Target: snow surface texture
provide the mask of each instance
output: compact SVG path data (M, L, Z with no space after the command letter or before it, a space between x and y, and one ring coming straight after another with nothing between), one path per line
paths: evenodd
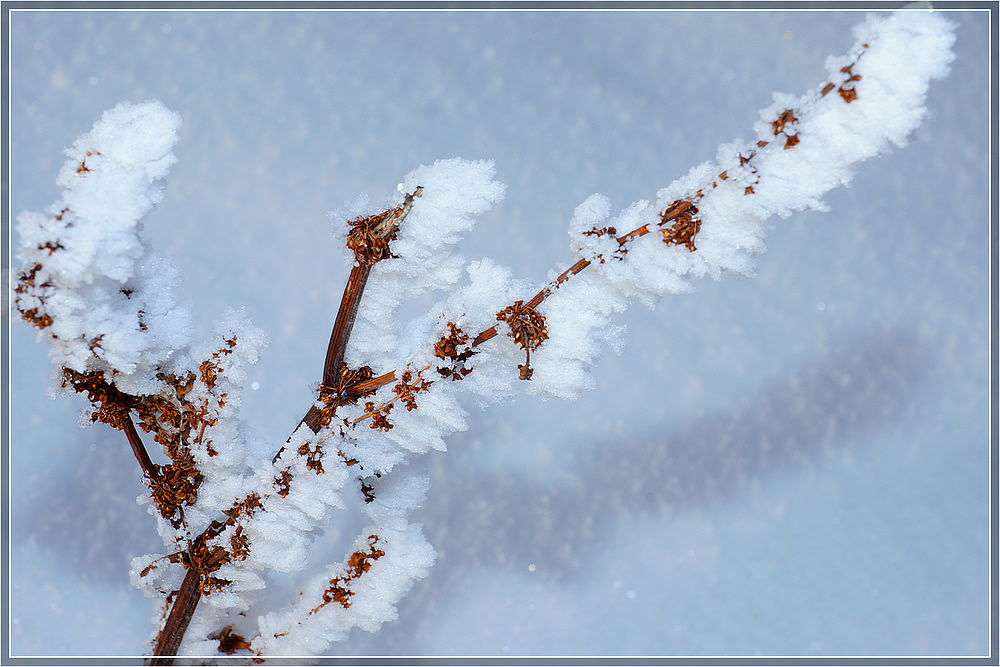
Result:
M519 511L512 508L506 516L493 516L501 527L509 522L522 523L528 526L528 530L514 530L505 541L495 542L496 535L478 528L464 530L451 521L452 530L461 533L452 537L441 533L442 541L430 540L444 554L449 554L451 548L466 549L469 553L480 553L480 549L484 549L482 559L471 564L458 562L457 558L448 560L455 568L490 567L490 549L502 549L497 554L501 574L494 576L487 573L485 577L475 576L476 595L485 596L479 601L474 596L462 598L453 611L443 610L438 617L437 629L421 635L411 635L409 639L396 639L395 650L415 654L416 652L445 653L458 650L460 652L498 653L504 647L510 648L513 641L515 652L659 652L659 653L726 652L736 653L763 652L808 652L801 650L802 644L779 644L783 640L776 637L770 643L754 636L750 631L741 636L742 628L733 628L728 631L739 635L731 644L720 643L718 637L711 639L716 631L707 629L700 639L697 631L693 633L677 625L673 647L663 646L660 650L648 650L649 642L663 633L657 619L663 618L663 610L653 611L647 606L644 611L639 609L639 617L653 615L645 624L636 623L633 638L640 637L642 641L609 649L617 639L618 630L607 619L601 620L599 617L573 618L579 614L577 608L582 600L585 607L599 607L605 604L604 596L623 596L617 604L631 605L637 598L636 589L622 583L622 578L642 576L645 579L647 575L633 572L644 554L650 555L661 580L664 590L683 590L683 586L678 588L680 574L663 570L663 554L667 554L669 571L684 565L683 553L701 563L704 559L695 554L700 547L707 550L708 560L717 560L719 547L712 533L715 525L731 526L740 532L740 519L733 525L732 507L716 507L716 516L706 522L699 514L706 510L690 509L689 497L712 500L709 493L699 487L686 493L670 493L658 499L655 493L653 502L661 505L666 512L663 521L651 526L643 515L635 517L630 525L623 521L618 528L602 528L603 531L622 532L613 542L620 544L606 554L615 559L613 565L601 564L604 552L584 536L589 529L585 529L581 534L571 532L568 539L565 527L547 531L551 536L545 539L532 526L539 529L548 520L527 515L520 517L520 521L514 521ZM887 125L869 118L860 126L855 121L844 123L837 115L838 110L863 109L858 113L871 113L863 103L869 93L874 97L880 94L888 81L894 81L893 77L880 76L877 68L870 75L866 69L863 78L857 83L858 101L847 104L836 94L819 97L818 91L807 94L805 98L777 98L775 105L762 113L763 124L757 128L758 135L771 140L775 137L771 123L783 108L801 108L806 113L796 115L801 143L786 152L780 145L765 155L768 149L764 149L754 164L757 173L743 176L743 182L733 178L729 182L739 185L740 193L727 192L726 186L714 187L709 195L699 201L699 208L703 211L703 232L698 236L699 253L690 253L681 245L666 249L669 256L667 266L674 269L664 277L654 281L648 278L648 268L631 268L636 262L657 260L652 256L666 248L658 238L659 233L641 237L643 244L636 243L620 263L613 260L595 264L591 268L595 270L575 277L551 296L540 310L550 319L550 345L542 346L538 354L531 357L536 373L528 389L552 395L574 395L587 383L586 366L596 360L596 348L588 338L580 335L581 326L605 328L608 338L615 339L618 332L609 328L600 310L610 311L619 309L619 292L647 298L656 294L689 289L684 276L717 275L722 268L746 274L752 269L748 253L758 252L762 247L760 243L765 228L759 221L768 213L785 213L794 209L819 205L817 194L847 179L851 174L846 169L853 161L879 153L887 139L896 142L906 136L920 120L920 114L901 115L888 108L886 111L893 121ZM388 295L400 293L404 288L409 296L433 286L442 286L466 279L461 270L462 262L455 258L439 255L431 267L427 266L426 253L436 251L429 241L428 233L414 234L411 238L401 235L400 242L408 249L406 255L421 261L406 267L405 259L391 267L387 261L385 272L374 276L366 297L382 305L377 317L368 316L361 324L354 340L359 342L349 351L348 361L370 363L379 360L379 366L384 367L386 363L397 363L412 356L414 349L420 350L419 341L423 338L432 340L440 335L443 321L437 323L438 329L433 329L432 325L419 323L405 330L407 335L399 338L392 338L399 327L385 325L391 324L397 305L386 299ZM648 448L643 448L644 455L637 450L638 457L630 464L626 453L616 452L614 443L600 447L609 451L595 451L591 459L584 463L584 467L602 471L606 491L596 494L612 498L619 496L606 496L610 492L625 495L625 500L618 503L627 510L630 494L642 494L643 484L664 484L663 474L668 474L667 481L683 491L686 482L676 480L685 475L685 461L694 472L705 466L716 472L705 473L704 482L709 485L730 483L738 486L743 483L740 480L748 474L755 475L755 468L761 464L753 459L751 454L759 453L761 460L768 460L765 454L773 445L765 447L766 442L776 436L769 432L752 432L748 439L761 451L746 451L742 442L746 442L748 437L726 432L691 433L688 436L693 444L699 442L704 446L705 441L724 443L727 439L736 438L732 450L724 448L720 443L715 453L685 453L679 450L671 451L670 458L674 460L659 467L661 478L650 476L647 482L637 479L635 473L630 473L630 465L640 465L639 461L650 456L661 460L664 453ZM563 465L551 465L540 458L537 450L542 447L551 457L551 448L557 445L548 432L551 415L544 414L554 409L548 403L536 422L527 422L528 427L524 427L524 420L506 429L497 423L491 428L480 421L479 429L482 432L471 441L475 444L483 439L483 433L493 432L497 436L494 445L507 451L492 451L478 462L470 462L477 475L488 469L517 470L515 462L520 458L528 467L520 474L526 474L528 482L537 476L543 487L562 479L560 487L569 482L569 488L565 491L567 497L576 497L572 485L579 484L581 479L573 479L573 474L559 468L565 468L565 460ZM657 210L661 210L676 198L691 196L698 188L708 189L708 182L721 172L735 170L734 153L742 154L745 158L751 142L724 146L720 151L717 164L694 169L686 179L657 195L657 208L640 203L627 208L610 222L610 203L599 198L591 198L577 209L571 228L578 231L574 237L574 250L584 245L581 240L607 241L607 237L581 236L587 229L614 224L621 233L640 226L650 220ZM441 184L454 183L457 180L468 186L480 201L465 208L465 212L458 210L450 229L439 229L442 241L454 240L450 236L469 227L468 215L482 213L486 203L497 201L501 193L490 174L491 167L486 163L459 164L454 162L439 163L437 166L425 170L424 173L413 174L400 186L403 191L410 191L415 184L423 184L427 188L425 197L416 200L412 219L414 229L419 229L422 211L440 210L429 207L454 208L456 201L439 195L440 188L432 188L436 178ZM454 322L462 315L470 319L469 326L473 328L478 324L475 318L483 319L484 307L487 318L510 299L529 295L523 291L524 284L510 281L510 274L490 261L470 263L468 273L472 284L454 293L440 310L449 315ZM900 24L902 24L902 32L917 33L911 37L922 36L930 41L915 53L900 60L908 66L923 67L927 76L941 76L946 59L942 50L947 46L941 42L945 37L940 32L921 27L931 23L921 23L931 16L927 14L907 14L907 20L863 24L857 37L860 43L871 43L873 48L866 54L878 63L876 49L884 40L888 44L890 53L898 54L898 47L890 41L900 34ZM456 625L471 608L473 615L470 618L488 618L487 614L501 613L488 608L486 601L497 601L497 590L505 590L513 605L521 597L517 607L505 607L507 612L519 608L526 603L530 608L526 619L535 618L535 610L551 620L547 628L539 635L532 635L532 623L537 621L528 621L523 630L515 631L514 638L497 636L495 639L488 629L478 635L481 644L475 645L476 638L470 638L468 632ZM851 146L855 151L853 154L843 153L838 161L842 165L825 172L815 169L815 165L807 160L807 164L814 167L803 171L799 165L780 163L806 158L789 156L809 156L816 144L809 143L810 134L820 140L820 153L829 154L830 146L824 146L822 136L833 136L831 133L842 133L845 126L854 129L851 142L832 141L837 146ZM376 520L383 522L379 529L384 532L393 528L384 522L396 524L398 517L392 518L397 509L402 508L404 511L418 503L424 491L417 476L380 500L387 505L375 508ZM290 569L301 562L300 550L292 544L275 545L274 549L267 549L265 535L268 533L264 528L256 536L256 544L261 545L257 567L276 567L277 569ZM303 516L303 513L318 523L328 509L337 507L341 501L333 494L325 501L323 492L318 489L314 496L311 492L297 498L291 493L286 504L299 503L296 516ZM405 423L397 422L397 428L387 434L392 436L393 442L418 451L441 447L437 437L415 437L427 432L427 424L411 426L409 432ZM334 622L323 621L325 633L341 632L352 624L371 630L380 621L392 616L391 608L360 604L363 595L359 597L359 604L352 606L353 613L374 621L354 620L341 628ZM413 553L412 574L420 576L433 555L427 552L424 540L406 526L411 524L400 524L397 533L387 533L387 539L394 534L400 545L417 544L417 549ZM458 482L468 476L459 472L431 488L446 486L442 491L460 504L481 502L475 483ZM896 344L888 345L884 340L882 347L888 346L879 357L884 360L883 372L895 373L896 375L912 372L910 369L901 367L907 362L906 341L903 342L902 352L898 340ZM471 386L474 381L480 383L476 392L483 398L495 398L500 393L509 391L510 386L520 387L518 382L494 383L493 386L483 386L484 381L477 378L485 376L487 380L491 374L485 372L490 362L477 366L476 370L467 380ZM140 368L143 363L150 363L142 354L157 354L132 341L125 341L120 346L125 351L123 359L114 363L127 370L133 367ZM905 109L914 108L918 104L924 90L921 89L922 83L900 80L890 99L906 99ZM821 417L826 420L826 431L803 427L807 440L816 440L821 444L831 438L836 442L837 420ZM840 645L826 636L812 650L833 652L859 652L849 648L852 646L864 646L864 637L858 636L850 640L858 643ZM127 281L133 275L128 265L115 265L107 261L97 261L109 280ZM803 197L803 185L800 178L792 187L782 189L781 173L795 173L817 179L808 186L813 190ZM289 646L262 647L273 648L274 651L315 652L325 650L325 645L306 645L306 638L289 638L301 643ZM412 414L415 418L430 414L453 414L456 406L443 397L438 410L423 405ZM498 369L505 366L508 371L519 361L519 351L511 351L511 341L499 337L487 345L500 348L499 343L504 343L509 353L505 364L493 364ZM217 507L226 507L225 501L237 496L246 489L221 490L214 495L209 493L205 502L214 502ZM551 589L541 589L532 581L533 575L538 574L537 562L547 563L548 581L551 582ZM810 443L810 457L833 456L835 460L854 449L839 449L836 446L832 454L824 454L823 448ZM596 626L601 628L607 644L577 643ZM261 623L272 634L281 631L282 613L269 615ZM385 458L377 463L386 471L400 460L398 451L391 448L385 451ZM567 592L560 579L569 574L582 580L578 593ZM214 627L203 616L190 630L192 637L197 637L200 629L202 637ZM666 417L683 418L690 406L683 404L691 399L678 394L677 410L673 415L667 410ZM828 68L827 81L858 54L853 52L844 61L830 61ZM612 571L614 579L607 591L600 593L606 574L594 577L584 574L595 568L594 572ZM556 517L560 522L580 522L580 515L573 512L572 504ZM333 551L343 552L367 547L363 537L352 545L349 541L336 546ZM389 587L396 586L391 592L391 599L397 596L409 586L405 581L395 584L388 575L384 577ZM218 264L239 276L243 276L244 266L234 260ZM462 420L450 419L438 424L437 429L452 430L465 426ZM534 505L540 515L552 516L545 507L550 501L547 490L544 501L540 496ZM786 506L785 500L765 512L766 517L757 520L784 516L785 512L777 509ZM138 246L130 238L121 245L125 252L119 254L129 255L133 248L137 257L142 257ZM172 304L166 304L158 311L172 314L166 318L171 324L183 317L178 310L176 313L171 310ZM869 384L858 391L870 393L875 390L875 403L881 403L878 395L881 385L877 382L868 381ZM754 587L744 585L743 596L737 595L736 601L750 602L755 597ZM88 159L85 146L79 146L82 155L71 155L71 171L75 172L79 160ZM726 231L722 221L743 218L747 225ZM258 516L279 519L276 524L281 525L280 508L269 508ZM564 334L556 327L557 322L567 322L569 315L576 315L579 323L565 328ZM528 561L523 570L514 565L514 570L509 569L509 565L504 565L510 557L516 561L523 560L526 552ZM852 383L851 373L839 365L839 384ZM254 453L254 442L248 443L248 457L258 460L266 450L266 446ZM747 421L761 418L759 412L767 413L767 406L746 412ZM225 604L239 605L241 602L236 596L228 600L223 596L214 597L215 601L224 606ZM754 197L745 197L741 191L752 182L759 187ZM400 625L413 629L432 621L425 618L411 620L408 627L404 621ZM731 562L726 566L726 577L733 577L740 569L748 566L741 563L735 571ZM688 508L679 519L666 520L673 513L672 507ZM145 200L142 197L135 198L140 204L135 208L139 210L143 201L155 201L158 190L152 190ZM643 366L649 358L644 349L640 355L634 349L630 354L634 354L637 360ZM708 377L713 364L707 363L694 377ZM223 341L233 327L242 327L239 330L249 332L244 321L220 333ZM131 230L140 212L124 221L121 226ZM311 367L315 367L323 345L315 346ZM366 528L360 532L344 529L344 537L350 540L353 534L367 535ZM840 479L840 484L857 484L856 474ZM257 583L251 577L240 580L246 589L253 588ZM276 372L273 381L284 387L289 380ZM198 354L193 354L192 359L204 358L213 349L210 345ZM538 644L542 636L556 637L555 644ZM376 576L376 567L390 563L388 560L375 563L371 572L375 580L383 576ZM192 642L185 648L196 653L205 647ZM603 409L597 412L615 414L606 398ZM595 555L582 562L580 559L587 559L587 554L576 553L578 550L595 550ZM262 340L255 332L248 337L259 342L251 346L252 353ZM534 227L524 235L531 240L540 232ZM617 434L613 442L635 437L631 434ZM600 516L592 511L583 515L584 522ZM421 283L420 278L433 270L433 280ZM282 301L294 301L298 293L280 296ZM469 522L467 529L475 523L473 513L460 520ZM778 295L789 294L787 287L779 282ZM804 641L804 637L809 637L808 629L790 642ZM952 642L955 639L943 634L935 642ZM174 118L159 106L155 111L165 118ZM315 324L315 319L326 321L327 317L312 317L303 326ZM238 573L226 570L225 578L238 579ZM37 244L30 240L27 243L25 234L21 236L21 243L30 247ZM281 424L276 421L273 427L263 426L267 430L280 431ZM498 627L510 627L504 616L496 624ZM289 610L289 618L301 617L301 611ZM585 252L590 250L595 258L601 252L599 248L585 248ZM439 222L438 216L425 217L428 224ZM307 522L298 527L307 532L314 525ZM884 652L907 652L906 647L897 647ZM319 581L329 581L331 574L320 573ZM852 493L848 488L837 491L846 498ZM704 594L695 587L690 591L700 599ZM631 393L630 402L648 392ZM822 553L814 553L810 548L810 558L824 558ZM116 443L121 434L112 434L118 438L108 437L107 443ZM37 548L31 539L24 553ZM820 108L825 104L835 110L827 114ZM784 459L794 460L797 457L786 450ZM648 418L649 409L638 414L641 420ZM571 451L561 454L571 461L575 455ZM211 232L199 228L198 234L210 237ZM667 374L668 384L676 374L673 369ZM311 508L302 504L307 497L313 501ZM554 350L558 353L546 359L546 350ZM757 537L751 537L754 547L760 551ZM887 382L894 388L899 379L891 378ZM529 210L527 220L539 224ZM775 369L764 369L763 376L775 373ZM468 203L470 197L459 198L458 204ZM758 490L753 496L755 505L760 502ZM151 173L147 179L162 176L162 172ZM282 557L287 559L284 567L275 560ZM822 399L830 403L824 407L829 410L835 399ZM284 427L295 418L284 416ZM185 280L191 280L191 270L185 270ZM828 391L821 382L815 391ZM448 387L447 383L435 383L434 388ZM704 264L692 257L708 257ZM809 385L809 378L793 380ZM920 652L920 646L911 646L909 651ZM119 108L116 113L128 113L129 108ZM289 409L295 411L301 409L301 402ZM110 155L113 151L101 150L101 156ZM712 391L715 400L719 400L718 389ZM886 219L896 219L891 209ZM697 393L701 387L691 387L688 380L688 387ZM69 352L64 353L67 360L75 358ZM739 408L733 408L733 415L741 415ZM589 312L583 306L593 304L593 310ZM861 652L879 652L876 647ZM591 501L577 504L588 508ZM28 224L30 216L22 219L22 224ZM440 532L449 522L442 520ZM406 643L415 641L432 642L423 644ZM847 366L858 363L848 358ZM968 444L970 447L975 444L971 435ZM460 612L461 605L473 605ZM853 606L863 605L863 602L855 600ZM676 592L671 592L669 597L676 600ZM328 634L329 639L339 638L335 634ZM80 275L87 276L86 269L81 269ZM336 491L337 483L333 482L331 491ZM761 558L774 558L762 552ZM693 336L693 343L704 336ZM158 154L147 158L155 162ZM56 216L61 208L49 212ZM867 232L868 224L858 228ZM268 433L269 436L281 437L278 433ZM474 545L464 544L469 537ZM861 623L858 630L868 631ZM729 472L731 466L736 466L736 472ZM517 488L505 490L517 494ZM680 539L689 539L678 547ZM928 59L922 61L915 56L924 56ZM481 307L470 313L473 305ZM778 487L788 483L778 480ZM622 563L622 553L629 554ZM673 365L677 360L675 356L670 357ZM885 202L876 202L878 206L886 206ZM704 323L699 327L695 321L696 329L703 329ZM622 376L634 382L629 374ZM294 517L283 519L294 523ZM683 641L691 641L685 649ZM375 648L377 652L384 652L384 648ZM858 128L865 130L858 137ZM937 646L958 646L942 643ZM786 523L783 529L792 531ZM883 408L894 415L893 409ZM390 354L388 359L378 355ZM888 646L887 644L875 644L871 646ZM87 164L97 168L96 162ZM609 458L602 463L602 455ZM213 596L206 596L206 601L213 599ZM318 622L322 615L314 615ZM875 105L875 110L886 106ZM632 191L622 196L635 195ZM796 617L800 612L789 612ZM656 266L662 266L662 257ZM735 322L746 321L736 317ZM587 602L589 596L598 596ZM77 356L82 353L78 345ZM169 587L165 579L160 582ZM966 645L975 648L974 642ZM110 295L114 290L104 290ZM367 327L366 335L360 333ZM665 528L664 523L675 528ZM710 133L710 126L703 129ZM326 313L331 306L324 306ZM168 528L161 522L161 529ZM896 26L888 30L884 26ZM680 342L683 338L671 338ZM522 638L516 641L518 632ZM364 644L361 644L359 650L364 650ZM329 262L321 263L328 268ZM323 278L324 285L330 280ZM476 539L476 535L482 534L483 537ZM512 592L523 588L521 593ZM759 176L759 185L754 179ZM317 282L317 277L312 278L312 282ZM657 447L666 447L662 442ZM107 652L97 647L98 652ZM720 221L717 226L710 223ZM454 583L456 579L445 579ZM494 641L506 642L498 645ZM928 64L939 68L931 69ZM205 610L210 606L203 603ZM163 345L165 351L170 345ZM371 645L373 647L380 647L380 644ZM136 331L146 331L133 327ZM603 405L599 400L595 405ZM858 427L848 422L848 426ZM315 586L307 582L305 586ZM564 591L560 600L560 590ZM833 602L831 609L837 608ZM711 618L711 610L706 618ZM414 364L415 369L422 366ZM933 57L936 50L938 57ZM164 270L163 275L170 275ZM871 216L870 210L865 214ZM909 343L911 349L915 344ZM524 445L517 442L519 438ZM398 500L393 502L394 495ZM734 210L739 216L733 215ZM739 424L738 416L735 423Z

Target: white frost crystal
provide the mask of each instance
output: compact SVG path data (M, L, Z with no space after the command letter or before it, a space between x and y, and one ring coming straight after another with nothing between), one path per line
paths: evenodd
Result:
M15 294L14 302L18 309L51 324L41 329L50 341L53 365L80 371L99 369L107 371L119 388L139 393L156 389L155 368L166 363L173 351L189 343L191 324L190 314L175 304L171 293L180 276L170 263L149 251L142 238L142 219L163 197L162 180L175 160L171 151L181 126L180 116L156 101L139 104L124 103L105 113L90 132L78 138L67 152L68 158L56 182L64 188L63 197L44 212L25 212L18 217L17 228L20 239L19 259L30 272L36 265L31 287Z

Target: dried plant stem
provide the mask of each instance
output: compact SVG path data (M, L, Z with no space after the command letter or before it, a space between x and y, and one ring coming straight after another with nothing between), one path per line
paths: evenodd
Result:
M397 381L394 370L381 375L356 384L348 388L343 392L345 396L351 398L361 396L368 393L373 392L385 385Z
M368 278L371 272L373 264L356 263L350 272L331 334L324 363L323 377L321 387L336 387L340 370L344 362L344 356ZM299 423L306 424L314 433L320 430L323 416L321 411L313 404ZM283 446L273 457L272 462L276 461L284 450Z
M525 305L530 308L536 308L556 289L572 276L578 274L590 265L592 261L581 258L533 296ZM648 225L644 225L616 239L619 245L623 247L633 239L649 233ZM493 326L478 334L473 341L472 346L477 346L493 338L498 334L497 327ZM663 223L672 218L664 218Z
M321 388L333 389L338 386L339 377L344 364L344 357L367 281L373 267L377 262L390 257L389 242L394 239L400 224L412 208L414 199L421 195L422 187L417 187L412 193L405 195L404 204L372 216L360 217L349 223L352 228L348 235L348 246L355 254L355 261L348 278L330 337L325 358ZM324 422L324 414L313 404L298 424L305 424L315 433L321 429ZM368 381L340 389L341 399L363 395L367 391L358 387ZM282 445L271 461L276 462L284 450ZM395 375L388 374L393 380ZM375 388L383 385L376 383Z
M145 662L149 665L171 665L178 649L201 597L199 582L200 576L194 569L189 569L186 574L166 622L158 637L152 657ZM121 424L134 454L145 476L151 485L159 479L156 467L149 456L130 416L126 415Z
M155 466L152 462L145 448L130 416L126 416L124 420L123 428L135 456L144 474L151 483L155 483L159 477Z
M188 569L166 622L159 635L153 654L154 658L147 660L147 665L172 665L174 659L170 656L175 656L201 597L200 582L200 575L195 569Z
M353 267L349 276L331 335L326 355L323 376L323 384L328 387L335 386L344 358L346 347L350 337L366 283L371 272L373 264L356 263Z

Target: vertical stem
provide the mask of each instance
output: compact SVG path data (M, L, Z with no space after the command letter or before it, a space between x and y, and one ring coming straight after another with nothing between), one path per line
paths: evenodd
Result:
M344 355L353 327L367 280L371 272L373 265L359 262L354 265L349 276L331 335L326 355L323 374L323 384L327 386L335 386L337 382L337 377L344 359Z
M404 203L379 215L361 219L351 224L365 230L376 238L385 242L382 251L374 255L365 253L354 247L356 261L348 279L328 346L324 367L323 384L327 386L335 386L343 363L345 350L350 337L367 280L375 263L390 256L388 249L388 243L394 236L404 218L408 215L415 198L420 196L423 188L418 186L413 193L405 195ZM375 222L370 228L365 224L366 220ZM348 247L352 247L349 240Z
M373 265L359 262L354 265L348 278L329 341L324 363L322 385L329 387L336 387L339 373L344 361L344 355L353 327L367 280ZM318 432L322 413L313 404L299 423L306 423L313 432ZM278 459L284 450L283 445L272 459L272 463Z
M171 665L199 602L201 597L200 582L200 576L194 568L188 569L164 627L159 634L152 658L147 660L147 665Z

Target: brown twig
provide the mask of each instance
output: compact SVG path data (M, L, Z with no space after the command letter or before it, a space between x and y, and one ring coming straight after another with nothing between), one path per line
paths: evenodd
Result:
M133 452L144 474L152 485L158 478L157 468L152 462L145 448L130 416L126 416L123 424L123 428Z
M201 597L200 582L200 574L196 569L192 568L187 570L186 574L166 622L159 634L152 658L146 661L146 665L172 665L182 640L199 602Z
M355 263L348 278L330 337L324 362L321 388L331 389L337 386L340 372L344 365L344 358L367 281L373 267L378 262L391 257L389 242L394 239L400 224L412 208L414 199L421 195L423 188L418 186L414 192L406 195L403 204L378 214L359 217L349 222L351 228L347 238L347 247L355 254ZM307 425L314 433L319 431L326 420L322 410L312 405L299 423ZM340 400L363 395L368 390L358 389L358 385L340 390ZM283 445L272 458L272 462L276 462L284 450Z
M344 356L368 278L375 264L392 256L389 247L389 241L394 240L400 224L409 212L415 198L421 195L422 187L417 187L414 192L406 195L403 204L378 214L357 218L349 223L351 227L347 241L348 248L354 252L356 260L348 279L331 335L324 364L323 385L327 387L335 387L344 362Z
M330 338L324 364L323 379L323 385L330 387L336 385L337 378L344 360L344 355L353 327L367 281L372 269L373 264L357 263L353 266L347 281L341 303Z

